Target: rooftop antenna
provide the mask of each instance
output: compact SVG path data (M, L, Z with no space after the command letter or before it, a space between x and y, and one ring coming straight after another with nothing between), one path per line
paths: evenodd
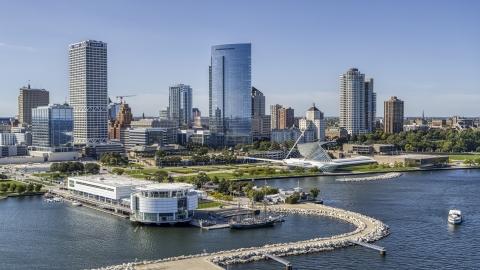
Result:
M28 80L28 89L30 89L30 80Z

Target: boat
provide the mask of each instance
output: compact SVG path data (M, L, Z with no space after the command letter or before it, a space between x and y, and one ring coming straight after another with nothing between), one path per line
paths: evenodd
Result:
M73 201L72 204L74 206L82 206L82 204L81 203L77 201Z
M451 224L460 224L462 221L461 211L459 210L450 210L448 216L448 222Z
M266 207L267 203L266 199L263 200L264 208L264 217L262 218L255 218L255 216L238 221L231 220L229 223L230 228L233 229L239 230L250 229L274 226L276 221L278 222L276 219L271 217L267 218L266 215ZM265 182L265 196L266 194L266 180ZM252 201L252 209L253 207L253 199Z
M50 193L45 193L44 196L45 199L49 199L53 198L53 195Z

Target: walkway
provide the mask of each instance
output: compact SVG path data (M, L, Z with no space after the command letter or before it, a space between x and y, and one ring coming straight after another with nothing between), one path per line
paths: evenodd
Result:
M149 263L145 265L139 265L135 266L135 269L202 269L206 270L211 269L222 269L215 265L206 261L205 259L211 259L218 256L226 257L229 256L240 256L248 252L258 251L259 252L272 252L281 248L285 249L298 247L298 246L306 243L296 242L298 243L287 244L279 246L260 247L253 249L238 251L226 252L221 254L207 255L195 258L188 258L184 259L178 258L176 260L156 262ZM351 216L361 221L365 224L365 228L362 230L350 235L342 235L335 237L324 239L320 239L317 241L308 242L308 244L325 244L334 241L347 241L359 238L375 231L376 227L370 218L364 216L359 214L350 212ZM334 213L335 211L341 209L335 209L319 205L299 204L297 205L282 205L282 208L321 210Z

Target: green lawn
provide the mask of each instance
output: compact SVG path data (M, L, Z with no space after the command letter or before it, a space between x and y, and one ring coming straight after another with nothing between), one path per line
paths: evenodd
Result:
M197 209L202 209L216 207L223 206L223 204L216 202L207 202L203 203L199 203Z
M47 182L37 180L31 179L26 179L29 181L41 184L45 186L54 186L54 184L51 184Z
M473 154L450 154L448 155L449 159L458 161L462 161L466 159L474 159L476 156ZM480 155L478 156L479 158L480 156Z
M396 170L406 170L415 169L418 167L410 167L390 168L383 168L379 165L377 169L370 169L368 164L363 164L365 165L356 165L340 167L337 168L336 171L348 171L367 172L387 171Z

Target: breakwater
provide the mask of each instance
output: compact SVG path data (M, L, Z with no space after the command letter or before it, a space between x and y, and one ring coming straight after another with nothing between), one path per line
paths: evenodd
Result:
M402 173L396 172L391 172L393 173L388 173L386 174L373 176L369 177L353 178L336 178L335 181L340 182L353 182L368 181L383 180L390 179L398 177L402 175Z
M219 266L224 266L232 264L244 263L267 259L263 252L268 252L279 257L304 254L331 250L352 245L350 240L361 242L372 242L381 239L389 234L388 226L380 221L361 214L345 210L322 205L310 204L302 204L300 205L286 205L283 207L273 207L269 209L272 212L287 214L293 214L312 215L339 219L350 223L356 226L355 230L351 232L330 237L318 238L303 241L275 244L271 244L260 247L243 248L217 252L167 258L153 261L132 262L121 265L105 267L99 269L106 270L135 269L139 268L152 269L160 269L167 266L179 269L190 265L193 266L200 263L210 262L210 267L204 269L219 269Z

